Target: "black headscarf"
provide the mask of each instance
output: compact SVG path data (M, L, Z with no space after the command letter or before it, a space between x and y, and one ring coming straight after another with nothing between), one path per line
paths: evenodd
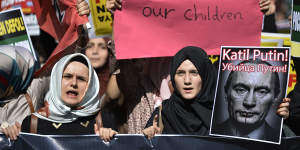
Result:
M210 125L211 113L215 93L216 83L216 68L213 66L206 53L203 49L196 47L189 46L182 49L174 56L171 67L171 78L172 84L174 88L174 92L171 96L170 99L163 102L162 117L164 128L162 133L173 134L186 134L203 135L207 135L209 130ZM188 59L194 64L198 71L202 79L202 89L194 99L190 100L185 100L180 94L176 87L174 78L177 69L183 61L187 60Z

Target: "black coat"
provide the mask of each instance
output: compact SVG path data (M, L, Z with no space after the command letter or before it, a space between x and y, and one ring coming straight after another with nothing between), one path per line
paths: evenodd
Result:
M96 115L92 115L94 116L82 117L81 117L74 121L70 123L56 123L46 120L38 118L37 130L37 134L48 135L80 135L91 134L95 134L94 129L95 119ZM21 131L29 133L30 132L30 128L31 116L27 116L24 120L22 124Z

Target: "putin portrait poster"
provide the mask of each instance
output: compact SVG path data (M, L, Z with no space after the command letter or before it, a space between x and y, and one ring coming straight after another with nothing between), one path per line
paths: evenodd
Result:
M251 140L277 144L280 144L281 140L282 118L276 114L277 107L286 95L290 58L290 48L271 47L267 48L263 47L229 47L221 47L221 53L220 57L218 81L215 98L210 130L210 135L227 137Z

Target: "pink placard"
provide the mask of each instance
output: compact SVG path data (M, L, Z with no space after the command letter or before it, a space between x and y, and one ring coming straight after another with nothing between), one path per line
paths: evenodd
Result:
M221 46L225 45L230 46L260 46L260 37L262 25L262 18L263 14L260 10L259 5L259 0L122 0L122 11L115 11L114 32L116 53L117 59L141 58L150 57L173 56L177 51L186 46L197 46L203 48L210 55L219 55Z

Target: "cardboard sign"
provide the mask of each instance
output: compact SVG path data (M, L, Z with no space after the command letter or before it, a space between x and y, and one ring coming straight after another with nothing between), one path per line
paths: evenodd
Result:
M26 23L28 31L27 29L27 33L28 32L30 36L36 36L40 35L40 30L39 25L38 25L36 16L34 13L34 8L32 0L2 0L0 4L1 5L0 8L1 10L5 10L13 8L21 8L24 15L24 22Z
M12 9L5 11L0 12L0 45L12 45L21 46L29 50L33 55L36 61L38 61L34 50L32 44L28 31L24 22L23 16L22 12L20 8L15 8L17 9Z
M262 25L262 13L259 8L259 0L244 1L242 0L228 0L224 1L218 0L203 0L199 1L189 0L157 0L153 1L145 0L122 0L122 11L115 11L114 30L114 34L116 47L116 55L118 59L150 57L173 56L179 50L184 47L189 45L201 47L210 55L219 55L219 50L221 45L238 45L260 46L260 37Z
M292 52L292 56L296 57L300 57L300 1L294 0L293 0L293 4L292 17L292 22L291 35L292 45L291 43Z
M272 143L280 144L282 124L282 118L278 117L276 113L277 107L278 105L286 95L287 84L288 84L290 56L290 48L278 47L222 47L221 50L218 80L212 119L210 131L210 135L230 137Z
M102 36L111 35L112 33L112 14L105 8L106 0L89 0L90 7L93 24L92 26L96 36Z

